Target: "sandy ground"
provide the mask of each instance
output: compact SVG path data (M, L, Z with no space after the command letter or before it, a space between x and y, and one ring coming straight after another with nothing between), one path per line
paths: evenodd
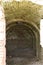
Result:
M33 59L28 58L18 57L9 57L7 60L7 64L5 65L43 65L43 47L41 50L41 56L40 54L41 58L38 62L36 58L31 58Z

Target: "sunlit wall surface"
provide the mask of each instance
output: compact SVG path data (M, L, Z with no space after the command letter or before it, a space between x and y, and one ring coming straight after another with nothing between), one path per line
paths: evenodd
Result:
M2 5L0 3L0 65L5 65L5 60L6 56L5 58L6 55L5 50L6 52L5 47L5 24L4 11Z
M43 5L43 0L29 0L27 1L31 1L37 4L42 5Z

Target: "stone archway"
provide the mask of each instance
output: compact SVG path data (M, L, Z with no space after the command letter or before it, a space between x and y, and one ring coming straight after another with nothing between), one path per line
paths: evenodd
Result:
M6 38L6 53L7 51L6 55L9 56L9 55L14 56L18 56L22 57L20 56L25 57L23 56L28 57L33 57L37 56L38 59L39 55L39 51L40 47L39 38L39 31L37 26L30 22L26 23L28 22L20 21L16 21L14 22L13 20L13 22L7 25L7 29L6 34L7 32L6 36L7 40Z

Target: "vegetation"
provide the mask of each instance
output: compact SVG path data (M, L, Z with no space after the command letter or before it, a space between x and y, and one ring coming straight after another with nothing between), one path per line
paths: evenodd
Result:
M10 2L4 3L3 2L5 13L6 22L7 21L9 21L13 19L21 19L25 20L25 19L29 21L33 21L34 22L38 24L36 25L39 25L40 17L39 10L41 7L41 6L33 3L29 1L30 2L24 2L26 1L20 2L16 2L14 1L12 2L8 3Z

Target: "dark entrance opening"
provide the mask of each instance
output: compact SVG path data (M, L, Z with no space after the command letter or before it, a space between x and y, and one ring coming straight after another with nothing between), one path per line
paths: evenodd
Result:
M34 57L36 56L36 40L34 32L33 32L31 27L33 26L29 27L31 26L24 22L15 22L10 25L8 25L9 29L5 32L7 33L6 36L6 55L8 56L21 57L31 57L29 58Z

